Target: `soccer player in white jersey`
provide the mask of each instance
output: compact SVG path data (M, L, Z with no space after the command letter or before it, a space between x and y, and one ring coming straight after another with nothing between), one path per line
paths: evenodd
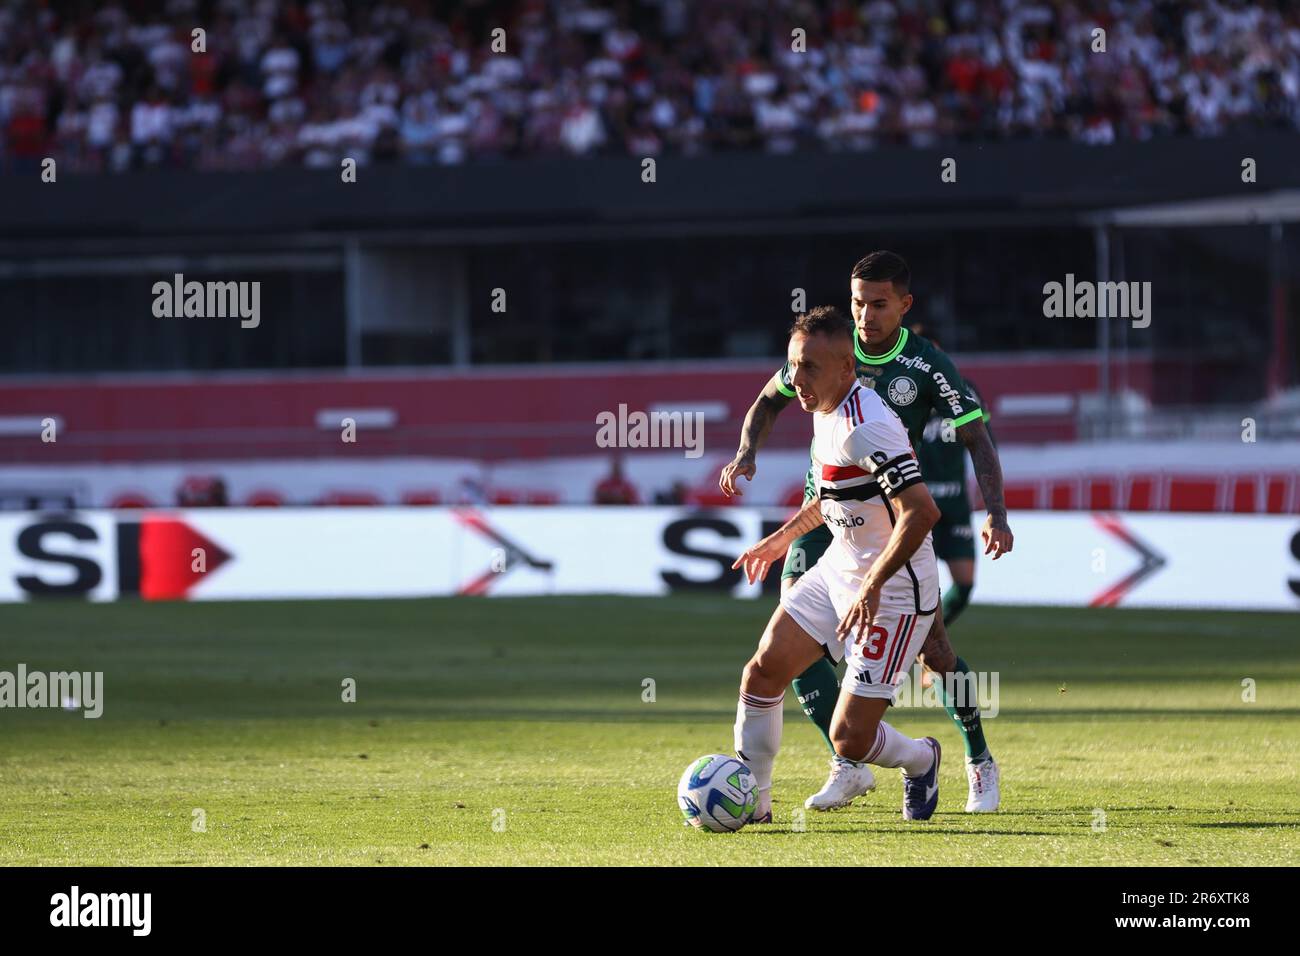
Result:
M849 661L830 730L835 753L828 782L805 806L818 809L840 808L876 786L869 764L901 768L904 781L903 817L914 820L927 820L937 807L940 748L935 738L912 739L881 719L929 633L939 600L938 571L929 533L941 513L924 484L905 429L896 414L856 377L852 325L838 309L823 306L799 317L792 327L787 354L799 405L814 415L813 464L818 493L790 521L741 555L732 567L743 567L750 583L762 580L774 562L782 561L792 540L824 522L832 530L833 542L811 570L784 594L743 674L735 728L735 750L754 772L760 793L753 822L770 822L773 764L781 742L783 692L792 679L823 655Z

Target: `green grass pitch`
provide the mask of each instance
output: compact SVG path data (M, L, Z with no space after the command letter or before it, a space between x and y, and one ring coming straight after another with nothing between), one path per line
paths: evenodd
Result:
M715 836L683 827L674 791L683 768L701 753L730 751L738 675L771 609L771 603L700 596L656 599L602 597L293 603L104 604L46 603L0 607L0 670L104 670L106 709L98 721L60 710L0 709L0 865L359 864L908 864L1285 865L1300 859L1300 628L1295 615L974 607L952 630L953 643L975 669L1000 672L1001 712L985 726L1003 771L1003 812L992 816L966 815L960 740L941 710L898 707L890 719L910 735L934 734L946 746L939 813L928 823L907 824L900 817L901 785L895 771L881 771L878 790L843 812L809 815L801 830L792 811L825 779L826 747L787 695L785 748L776 765L775 825ZM356 703L341 701L343 679L356 679ZM1256 681L1256 701L1243 702L1244 678ZM655 701L642 700L645 678L654 679Z

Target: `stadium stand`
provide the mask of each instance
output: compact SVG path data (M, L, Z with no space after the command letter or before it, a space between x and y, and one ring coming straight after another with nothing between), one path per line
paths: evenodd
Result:
M609 464L592 446L592 416L608 408L709 407L703 459L638 448L627 455L628 498L645 503L730 506L715 484L748 404L782 348L791 286L819 300L842 296L845 266L869 243L896 244L915 262L919 308L988 399L1006 464L1008 505L1014 509L1296 512L1300 410L1288 292L1299 270L1300 175L1291 159L1300 118L1300 10L1295 3L1224 0L1047 3L1028 0L519 1L506 3L251 0L18 3L0 9L0 312L39 316L1 355L0 507L586 504ZM1041 321L1043 280L1110 269L1157 285L1161 320L1140 333L1086 321ZM183 271L194 278L259 280L268 319L258 330L149 312L152 282ZM804 423L785 415L746 504L796 505L806 446ZM1150 203L1236 190L1245 143L1269 181L1231 208L1146 209ZM934 196L934 168L949 149L980 161L954 194ZM671 156L673 170L649 202L628 157ZM337 188L340 157L383 168L347 190ZM365 440L340 456L337 423L346 414L360 423ZM505 273L519 309L483 312ZM1266 450L1238 439L1243 415L1259 423ZM37 171L45 156L59 162L59 190L47 190ZM58 443L30 440L48 415L59 424Z
M1032 0L935 0L745 4L721 0L655 0L604 7L578 0L520 0L496 16L487 5L227 0L216 4L175 0L109 5L16 3L0 8L0 152L9 166L27 170L48 155L72 171L111 171L163 167L223 170L284 166L333 167L343 155L365 163L449 164L516 156L871 149L888 143L923 147L946 141L1058 138L1094 145L1174 134L1220 136L1260 127L1295 128L1300 121L1300 13L1293 4L1226 0L1049 3ZM190 57L200 6L216 14L203 20L206 57ZM1098 30L1106 31L1106 56L1095 56Z

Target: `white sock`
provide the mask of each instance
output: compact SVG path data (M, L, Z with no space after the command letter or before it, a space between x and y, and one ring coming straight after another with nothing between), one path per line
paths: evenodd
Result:
M911 738L906 736L882 720L879 725L875 742L865 758L865 762L888 768L901 767L906 776L917 776L928 772L933 762L933 753L929 745L923 740Z
M738 704L734 736L734 746L737 753L753 772L760 795L760 803L768 796L772 783L774 759L780 748L783 724L783 704L784 693L774 698L766 698L741 692Z

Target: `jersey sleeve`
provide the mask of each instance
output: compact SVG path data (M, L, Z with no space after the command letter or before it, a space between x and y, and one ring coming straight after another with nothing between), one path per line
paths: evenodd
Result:
M796 393L793 387L790 383L791 376L788 361L775 374L773 378L773 382L780 393L790 398L796 397Z
M855 464L874 476L883 494L892 498L907 488L922 482L920 467L901 422L894 420L870 420L855 427L846 438L843 452Z
M965 382L968 392L973 396L980 406L984 423L988 427L991 420L991 415L985 402L981 394L972 380L966 379ZM992 439L992 431L989 427L990 438ZM996 439L994 443L996 446Z
M981 398L965 381L948 355L936 348L931 358L931 374L934 385L932 404L933 411L942 418L952 420L952 428L959 428L966 423L986 417Z

